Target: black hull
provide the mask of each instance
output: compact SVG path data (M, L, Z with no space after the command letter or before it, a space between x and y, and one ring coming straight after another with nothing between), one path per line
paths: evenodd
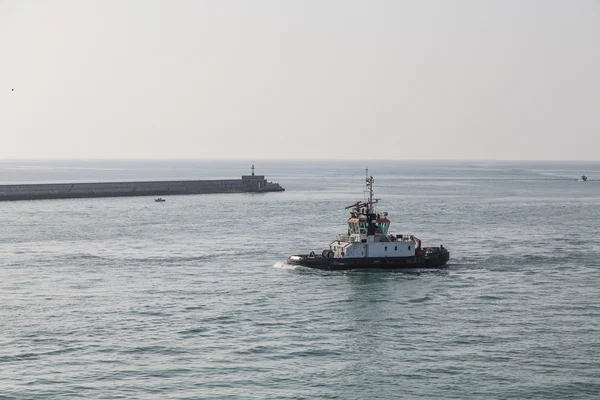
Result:
M446 266L449 260L449 252L445 249L429 249L425 248L423 254L410 257L361 258L328 258L317 256L302 255L292 256L286 262L291 265L295 265L324 270L376 269L399 269L422 268L442 268Z

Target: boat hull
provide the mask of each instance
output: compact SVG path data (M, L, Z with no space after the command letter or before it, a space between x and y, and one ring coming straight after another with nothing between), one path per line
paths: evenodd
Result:
M422 254L409 257L360 258L328 258L320 256L302 255L293 255L288 258L287 263L291 265L297 265L312 268L326 270L374 269L398 269L421 268L441 268L446 267L450 256L448 250L441 248L425 248Z

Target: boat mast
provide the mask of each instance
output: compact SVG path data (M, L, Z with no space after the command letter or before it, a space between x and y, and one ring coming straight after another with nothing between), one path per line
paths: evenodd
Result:
M373 187L374 179L373 177L368 175L368 168L366 168L366 185L369 190L369 195L368 210L372 210L373 204Z

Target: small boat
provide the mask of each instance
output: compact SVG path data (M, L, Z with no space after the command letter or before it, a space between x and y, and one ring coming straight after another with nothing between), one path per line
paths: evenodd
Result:
M158 202L165 202L166 200L162 198L158 197L160 198L157 198L153 201Z
M435 247L421 247L421 240L410 234L399 234L393 235L388 233L390 223L387 212L381 213L376 211L375 206L379 200L373 198L373 177L368 175L367 170L366 185L369 191L369 199L363 202L359 201L347 207L350 211L350 217L347 221L348 229L347 234L339 234L335 240L330 243L329 247L321 252L307 254L291 255L287 260L287 264L326 270L373 269L430 268L442 268L446 266L449 260L450 252L442 245Z
M588 180L586 179L588 179L586 175L582 175L580 179L580 181L584 182Z

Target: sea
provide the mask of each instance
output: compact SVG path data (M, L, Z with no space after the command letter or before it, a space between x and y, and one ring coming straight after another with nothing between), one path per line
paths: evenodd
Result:
M163 204L145 197L0 202L0 399L596 399L600 397L600 162L429 161L259 161L124 161L0 161L0 183L131 181L136 180L238 178L255 164L257 173L285 187L286 192L168 196ZM346 232L347 206L365 198L365 168L373 178L379 212L388 211L393 233L417 235L426 247L444 245L451 253L447 268L431 270L329 272L289 266L284 262L289 255L323 251L338 234ZM585 173L588 182L577 181Z

